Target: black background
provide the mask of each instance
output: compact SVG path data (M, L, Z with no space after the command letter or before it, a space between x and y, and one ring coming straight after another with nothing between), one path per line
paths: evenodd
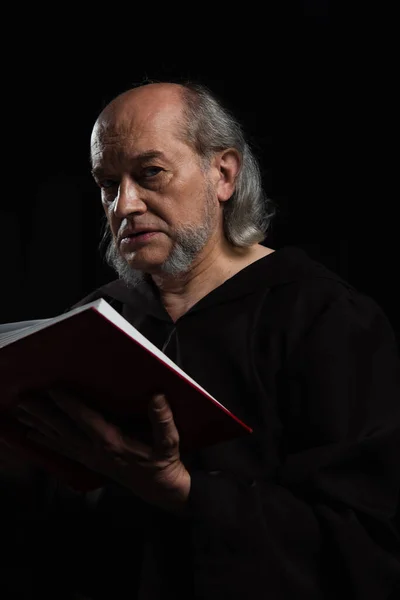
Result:
M266 191L280 209L266 244L276 248L289 244L299 246L382 305L400 341L397 192L390 181L393 170L393 99L394 75L390 66L390 34L377 41L376 30L363 29L362 21L348 28L334 24L327 1L307 0L295 3L279 3L279 10L265 10L248 5L225 5L218 15L215 7L191 5L172 17L169 6L143 5L140 14L105 7L84 24L79 14L42 14L49 22L44 25L38 13L24 14L24 29L20 31L14 57L3 76L3 178L0 208L1 322L51 316L62 311L91 290L114 277L99 255L101 211L99 193L90 175L89 145L90 131L101 108L117 94L147 78L161 80L188 78L208 85L239 117L260 159Z

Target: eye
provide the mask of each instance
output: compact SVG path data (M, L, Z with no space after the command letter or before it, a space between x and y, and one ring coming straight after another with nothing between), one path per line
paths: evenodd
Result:
M143 169L143 176L147 178L151 178L157 176L163 169L160 167L155 166L151 166Z
M116 181L108 179L106 179L98 182L99 187L105 189L109 189L118 184Z

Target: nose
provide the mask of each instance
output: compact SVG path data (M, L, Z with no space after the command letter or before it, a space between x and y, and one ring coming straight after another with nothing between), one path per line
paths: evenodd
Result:
M147 205L140 197L139 190L133 181L129 179L123 179L120 183L117 196L114 201L113 212L117 218L122 219L131 214L141 214L147 212Z

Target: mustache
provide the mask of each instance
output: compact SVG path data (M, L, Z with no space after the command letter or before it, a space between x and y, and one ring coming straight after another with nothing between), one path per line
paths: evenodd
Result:
M113 235L106 215L103 215L101 222L101 230L100 228L101 236L100 241L98 245L98 250L102 253L106 250L109 245L110 244L118 246L122 239L127 235L141 229L156 231L160 231L166 233L164 229L159 228L155 225L154 227L141 225L129 226L121 227L116 236ZM173 233L166 234L173 239L176 237Z

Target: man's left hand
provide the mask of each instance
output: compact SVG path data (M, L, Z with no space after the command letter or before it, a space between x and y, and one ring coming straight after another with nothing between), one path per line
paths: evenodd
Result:
M52 449L115 481L130 490L145 501L174 512L180 512L184 510L190 489L190 475L180 459L179 444L179 434L174 422L171 409L164 395L157 395L152 398L149 405L149 417L151 422L154 444L150 446L128 436L117 426L109 422L99 413L88 407L82 402L63 391L58 390L50 392L50 397L62 412L54 410L50 402L42 403L26 401L20 404L19 420L31 428L28 438Z

